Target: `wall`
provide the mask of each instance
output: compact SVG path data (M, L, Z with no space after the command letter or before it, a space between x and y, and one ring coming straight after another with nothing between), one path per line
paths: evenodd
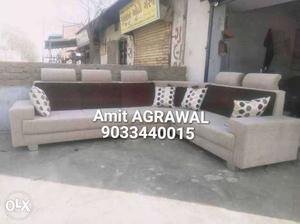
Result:
M272 6L289 2L296 1L294 0L249 0L235 0L237 1L232 1L229 3L232 8L236 11L244 11L253 10L261 8L264 8Z
M0 131L5 131L9 130L8 110L16 100L28 99L28 92L34 80L40 80L40 72L42 67L59 68L72 68L76 69L77 76L77 80L80 80L80 73L81 69L111 69L114 81L120 81L120 70L146 70L150 80L186 80L186 67L151 66L132 66L110 65L77 65L55 64L31 63L26 63L0 62Z
M186 34L185 59L185 65L187 68L187 76L188 80L197 81L203 81L204 79L205 66L206 56L206 51L208 34L209 18L209 14L210 6L208 1L192 0L188 0L188 6Z
M148 40L149 44L146 44L144 48L149 48L154 47L155 44L149 42L153 39L157 41L158 39L166 40L168 46L167 53L169 58L166 58L166 62L162 63L159 63L159 54L155 48L151 52L151 54L157 54L157 57L153 59L158 61L153 63L151 58L150 60L141 62L144 64L170 64L170 62L172 66L183 66L184 64L185 42L186 24L187 4L188 0L171 0L173 8L173 14L172 14L168 4L165 5L163 4L160 5L161 13L161 21L172 22L172 34L168 34L168 38L172 37L172 41L167 41L169 39L159 37L155 32L155 27L152 26L156 23L149 24L142 28L136 30L133 32L139 32L144 29L150 29L155 38L150 37L150 34L144 34L149 37ZM117 41L121 38L126 38L128 47L127 64L130 65L137 64L141 64L140 60L135 60L139 53L136 46L136 41L134 36L128 35L122 35L120 32L120 28L117 30L115 30L115 25L111 25L106 29L101 42L102 42L100 50L101 58L101 64L114 64L118 63L119 57L119 52L115 50L118 46ZM147 51L146 55L150 55ZM162 46L158 48L163 49Z
M214 9L213 22L212 27L211 44L210 53L209 64L208 81L211 82L215 80L216 75L220 72L222 56L220 56L218 51L219 49L219 41L223 39L223 32L225 27L226 11L226 5L222 5L222 6L217 7Z
M174 66L183 66L184 62L184 52L185 46L184 46L186 34L186 25L187 5L187 0L173 0L173 8L174 12L173 17L172 38L171 55L171 65Z
M289 75L295 36L296 25L295 5L292 3L248 12L238 13L231 13L229 16L229 28L234 34L236 37L230 40L228 61L224 67L225 70L242 72L246 73L253 72L259 72L259 71L263 65L266 49L263 45L265 37L269 28L273 29L273 35L275 47L275 55L270 68L270 71L282 74L285 78Z
M135 47L134 46L134 37L132 35L128 35L127 38L127 65L134 65Z
M101 58L101 63L102 65L111 64L119 64L119 45L118 41L122 38L126 38L127 40L127 53L128 51L127 60L127 64L129 65L133 65L134 63L134 43L133 36L129 35L122 35L120 31L120 27L119 24L113 24L107 28L101 42L100 52ZM110 51L114 51L113 52L109 52L109 49L112 45L114 49ZM118 27L117 31L115 26L116 26ZM109 58L109 57L113 57L114 58Z
M116 41L118 41L119 40L121 36L119 24L115 25L116 24L113 24L106 29L101 42L100 52L101 54L101 64L103 64L104 65L109 63L108 58L108 50L109 46L114 45L116 45ZM117 52L113 52L114 57L115 57L113 61L116 63L119 61L118 56L119 58L118 49L115 49ZM116 25L118 29L116 31Z

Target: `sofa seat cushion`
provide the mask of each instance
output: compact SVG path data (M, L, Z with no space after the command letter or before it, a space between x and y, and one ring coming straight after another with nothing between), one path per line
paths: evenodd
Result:
M210 112L205 111L205 120L210 121L210 124L195 124L197 123L189 124L177 124L177 126L182 127L194 127L195 129L195 135L201 137L210 141L227 149L232 150L233 150L235 141L235 138L233 134L229 132L228 124L229 120L230 119L226 117L221 115Z
M97 110L95 109L87 109L85 110L75 110L57 111L53 111L49 117L43 117L37 116L32 120L23 120L23 128L24 134L41 134L61 132L75 131L82 130L99 129L99 132L102 126L106 125L110 126L113 125L117 125L117 123L103 122L98 121L93 123L93 120ZM105 108L101 109L102 113L107 112L117 112L120 108Z

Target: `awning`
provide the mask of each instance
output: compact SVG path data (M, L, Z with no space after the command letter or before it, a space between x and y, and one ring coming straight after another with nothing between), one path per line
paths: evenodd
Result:
M77 46L75 37L74 39L58 39L46 40L45 43L45 49L55 49L64 48L75 47Z

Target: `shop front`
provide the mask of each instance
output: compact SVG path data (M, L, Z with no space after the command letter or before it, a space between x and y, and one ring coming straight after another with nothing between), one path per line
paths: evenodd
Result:
M170 65L170 49L172 25L171 21L166 21L162 11L167 6L162 4L164 3L157 0L135 0L120 10L120 25L122 34L128 34L132 36L134 41L134 54L133 58L134 64L139 65Z

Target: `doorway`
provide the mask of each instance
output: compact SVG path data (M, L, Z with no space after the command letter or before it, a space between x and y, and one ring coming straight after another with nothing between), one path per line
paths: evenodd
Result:
M123 38L121 40L120 38L119 45L119 63L122 65L127 65L127 39Z
M296 108L290 113L300 117L300 18L300 1L288 0L277 1L245 0L234 0L217 6L214 11L212 27L212 35L210 51L208 81L213 82L219 71L226 71L248 73L276 73L282 75L282 80L280 84L280 88L287 92L286 107L286 111L291 110L288 108Z

